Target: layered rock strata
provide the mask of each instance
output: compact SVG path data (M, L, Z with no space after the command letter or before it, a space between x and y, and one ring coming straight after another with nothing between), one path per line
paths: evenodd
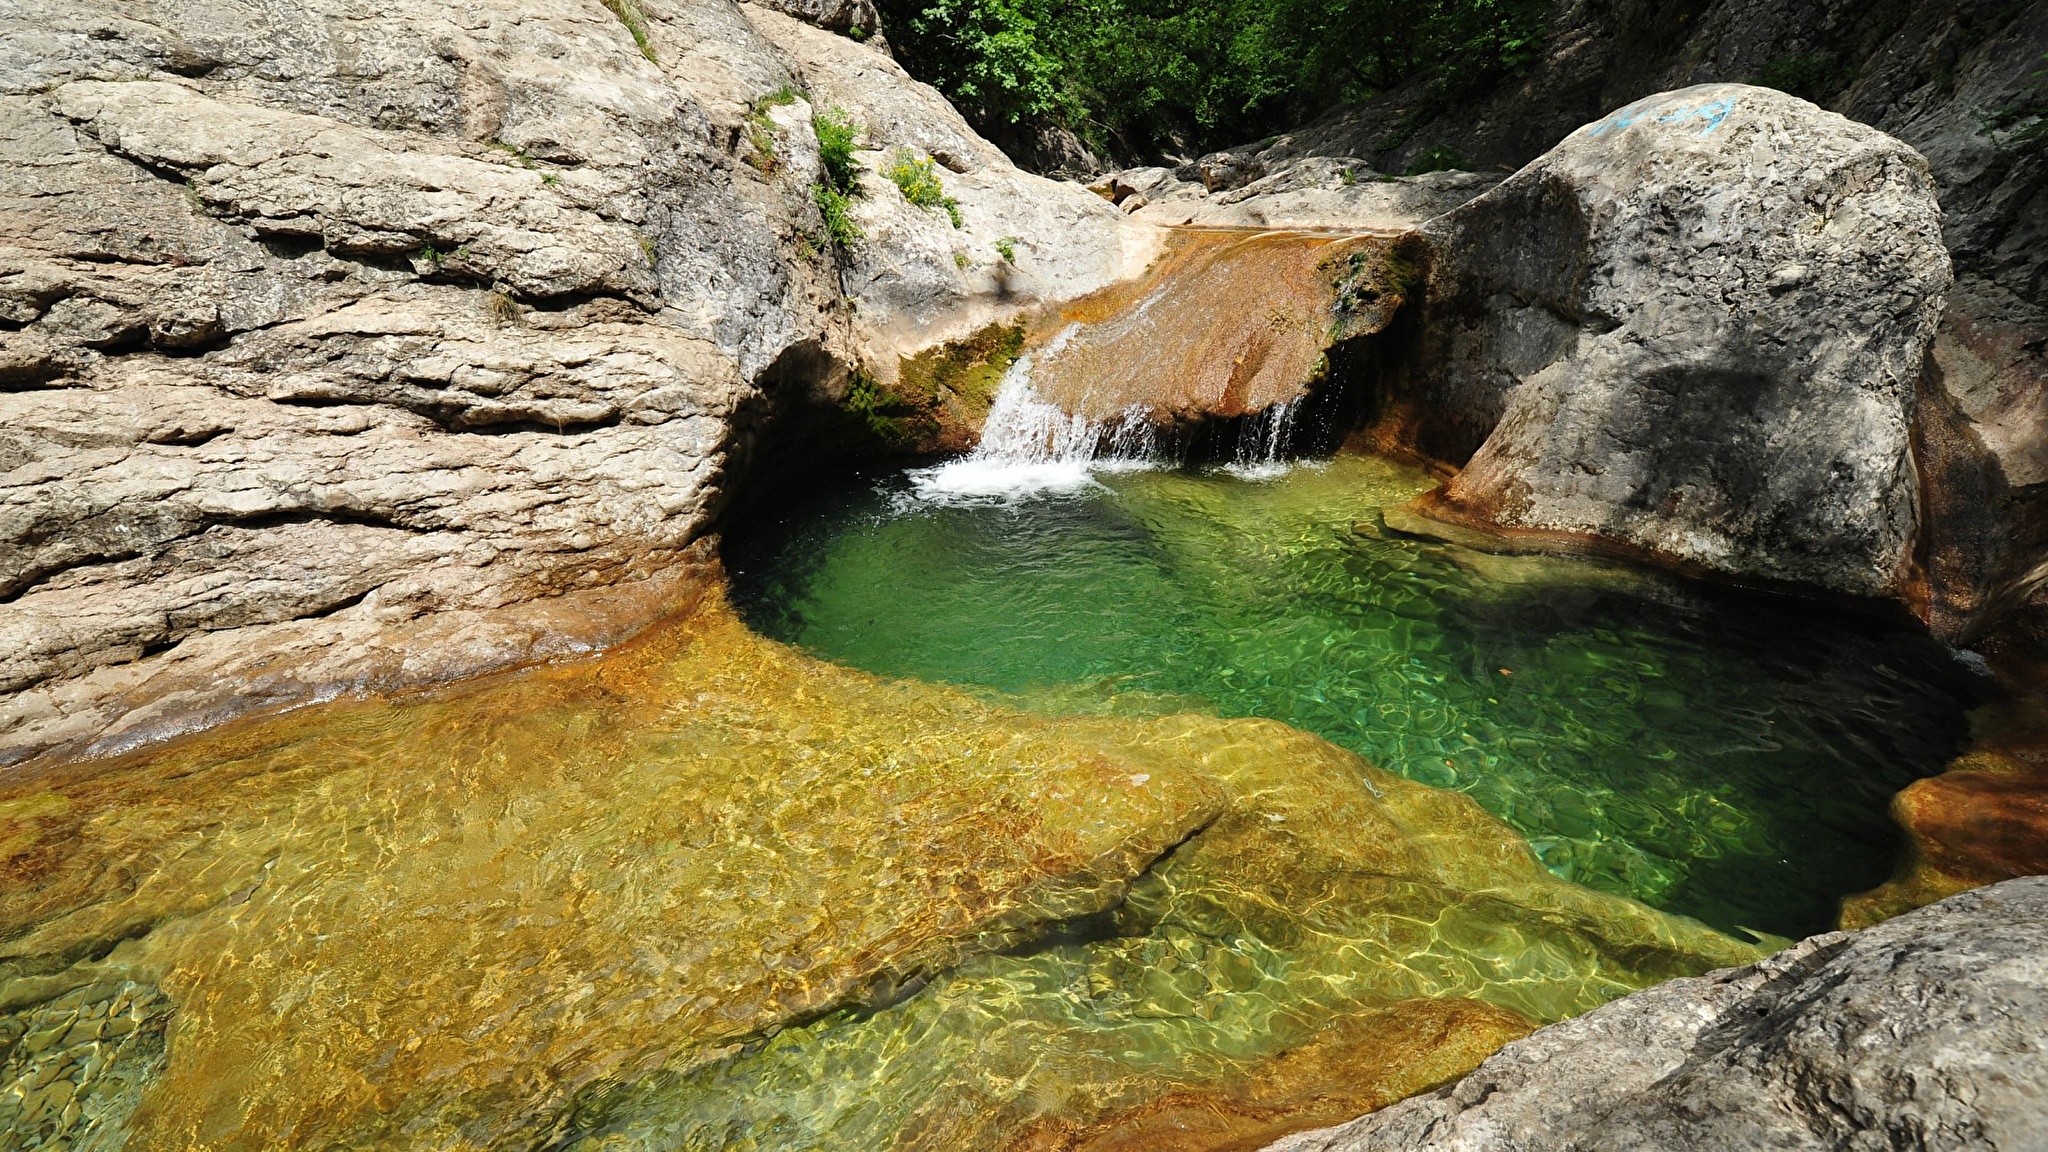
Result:
M851 366L1053 299L1083 294L1144 265L1146 233L1086 191L1019 173L879 50L773 11L711 0L648 7L497 0L478 6L211 3L98 6L50 0L0 0L0 765L48 754L100 753L258 708L360 688L426 683L616 641L658 617L677 592L675 568L712 524L772 410L844 390ZM865 238L835 252L811 191L823 178L812 118L835 104L856 124ZM941 157L963 228L915 207L869 171L900 151ZM797 5L822 23L866 26L865 5Z
M2048 878L2035 877L1978 889L1858 933L1817 936L1754 966L1661 984L1509 1045L1459 1082L1337 1128L1291 1137L1270 1146L1269 1152L1571 1152L1583 1149L1773 1148L1787 1150L1861 1148L2017 1150L2048 1146L2048 1049L2039 1024L2048 1013Z

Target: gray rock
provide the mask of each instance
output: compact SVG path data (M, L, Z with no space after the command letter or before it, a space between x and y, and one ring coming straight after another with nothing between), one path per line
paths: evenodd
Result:
M1255 153L1246 150L1234 152L1216 152L1201 157L1196 164L1202 185L1211 194L1240 188L1266 175L1266 167Z
M1473 170L1510 173L1583 123L1656 92L1707 82L1746 82L1780 87L1897 137L1926 157L1937 184L1958 281L1934 347L1936 366L1922 404L1925 483L1915 551L1926 560L1912 603L1939 635L1978 644L2020 603L2048 604L2048 490L2040 415L2048 405L2048 152L2037 146L2048 104L2039 78L2048 49L2048 5L1949 0L1874 6L1854 0L1714 0L1680 8L1655 0L1556 0L1535 59L1480 91L1446 102L1426 75L1364 103L1343 106L1285 135L1245 148L1275 174L1317 157L1359 157L1383 172L1404 172L1428 154L1448 153Z
M1968 892L1856 934L1816 936L1759 964L1661 984L1510 1044L1454 1085L1339 1127L1288 1137L1268 1152L1564 1152L1732 1149L2028 1152L2048 1146L2048 878L2033 877Z
M872 0L746 0L751 4L776 11L822 28L837 32L846 32L857 29L864 39L873 37L880 29L880 19Z
M866 43L731 0L648 3L634 28L599 4L310 1L287 7L238 0L93 6L64 0L0 0L0 765L42 756L101 754L250 711L356 690L430 683L618 641L676 606L698 579L703 540L760 440L764 414L829 395L864 355L883 358L1137 271L1156 242L1094 195L1019 173L935 95ZM844 266L821 243L813 103L763 101L786 88L855 110L873 159L905 146L942 157L968 217L963 233L906 204L886 182L869 189L870 237ZM1032 258L1007 281L952 259L1007 235ZM793 5L825 25L872 11L857 2Z
M1771 89L1709 84L1646 98L1584 127L1485 195L1423 227L1431 263L1416 348L1400 393L1426 413L1411 434L1427 451L1465 466L1424 508L1454 522L1616 547L1731 576L1800 584L1864 596L1902 595L1909 578L1918 491L1911 445L1916 386L1951 283L1933 182L1921 157L1889 136Z
M1089 186L1141 221L1166 226L1307 229L1396 232L1411 229L1478 196L1498 181L1493 177L1467 172L1438 172L1415 177L1393 177L1376 173L1361 159L1335 157L1311 157L1283 165L1248 183L1213 194L1197 181L1183 178L1176 169L1144 166L1107 175Z
M862 347L878 379L892 383L898 357L972 332L1033 302L1077 297L1142 270L1161 243L1153 229L1132 225L1112 205L1078 185L1019 171L998 148L976 135L938 91L910 78L895 61L848 40L769 11L748 8L753 25L803 70L815 102L844 110L861 128L857 158L862 171L851 215L866 237L851 253L843 280L860 316ZM911 205L883 172L906 151L914 159L930 158L959 215ZM1018 255L1014 262L1000 258L997 243L1006 241Z
M1012 126L995 141L1017 164L1031 172L1064 179L1089 179L1104 170L1104 163L1078 134L1060 125L1033 122Z

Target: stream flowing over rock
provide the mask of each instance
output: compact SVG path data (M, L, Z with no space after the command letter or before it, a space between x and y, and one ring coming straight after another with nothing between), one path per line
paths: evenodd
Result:
M1405 358L1388 403L1400 440L1464 467L1425 507L1446 520L1631 548L1710 571L1870 596L1902 593L1908 581L1917 485L1911 448L1916 384L1951 282L1934 185L1922 158L1889 136L1771 89L1711 84L1648 97L1584 127L1496 188L1420 229L1431 261L1416 346Z
M2048 878L2034 877L1975 890L1858 933L1817 936L1753 966L1661 984L1509 1045L1456 1084L1340 1127L1283 1139L1268 1152L1571 1152L1575 1150L1812 1149L2024 1150L2048 1147L2048 1047L2040 1023L2048 1014Z
M248 711L349 690L433 682L620 640L663 614L676 596L678 562L711 524L772 411L843 392L853 363L954 336L1041 300L1078 296L1144 267L1151 234L1082 188L1020 173L877 47L731 0L603 4L500 0L462 6L322 0L283 8L231 0L114 5L0 0L0 765L54 750L102 753ZM937 158L962 217L959 229L867 172L853 210L868 236L836 257L810 190L822 177L813 114L836 104L858 124L863 172L901 151ZM777 4L830 26L872 28L872 8L860 2Z

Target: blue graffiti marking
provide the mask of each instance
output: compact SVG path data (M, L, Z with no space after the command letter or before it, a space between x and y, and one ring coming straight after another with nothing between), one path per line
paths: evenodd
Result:
M1583 134L1593 136L1604 135L1611 131L1621 131L1648 117L1652 123L1676 125L1696 120L1705 123L1697 135L1703 138L1718 129L1736 107L1736 98L1725 97L1695 106L1682 104L1651 114L1651 110L1640 103L1627 107L1600 122L1581 130Z

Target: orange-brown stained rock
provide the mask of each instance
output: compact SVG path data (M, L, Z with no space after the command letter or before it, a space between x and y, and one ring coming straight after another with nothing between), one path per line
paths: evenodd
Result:
M1198 1091L1175 1091L1086 1127L1055 1120L1036 1126L1011 1145L1008 1152L1251 1152L1286 1134L1344 1122L1463 1075L1502 1045L1528 1034L1534 1025L1518 1014L1478 1001L1459 999L1410 999L1371 1013L1338 1019L1311 1040L1258 1067L1251 1075Z
M1130 992L1129 1013L1247 1013L1246 1070L1322 1024L1419 996L1500 1001L1549 1018L1582 1010L1655 978L1748 960L1754 951L1701 927L1567 884L1543 870L1522 839L1467 798L1396 778L1321 740L1266 720L1054 718L999 709L941 687L885 680L814 660L750 633L712 592L694 615L608 656L405 697L343 701L226 729L144 754L0 781L0 1036L102 995L125 996L158 1037L156 1056L125 1069L132 1092L95 1081L86 1061L0 1061L0 1132L30 1088L81 1094L130 1147L162 1150L376 1147L495 1148L543 1142L613 1087L683 1074L837 1005L868 1002L1080 916L1141 907L1157 922L1175 909L1286 944L1289 981L1262 998L1223 995L1233 972L1201 938L1134 937L1100 966L1108 994ZM1076 1074L1032 1081L1050 1104L954 1091L966 1114L906 1115L900 1147L993 1148L1041 1116L1090 1121L1174 1091L1205 1093L1216 1077L1177 1059L1131 1074L1116 1048L1018 1051L1029 1063L1074 1057ZM988 1085L984 1061L922 1039L926 1081L952 1076ZM38 1138L81 1141L82 1114L43 1109ZM900 1005L905 1019L940 995L931 989ZM1281 1097L1251 1093L1249 1106L1285 1111ZM1460 1041L1483 1050L1499 1032L1482 1029Z
M1389 238L1293 232L1190 231L1179 234L1144 279L1105 290L1062 310L1061 322L1080 325L1069 338L1034 355L1033 383L1041 397L1071 412L1103 420L1139 405L1161 421L1204 416L1238 416L1301 398L1317 377L1324 352L1335 341L1383 329L1398 306L1403 276L1391 260Z
M1960 758L1944 774L1917 781L1894 798L1892 813L1909 838L1907 861L1898 876L1875 890L1844 900L1843 927L1860 928L1971 888L2016 877L2048 873L2048 746L2037 732L2025 738L1994 741Z

